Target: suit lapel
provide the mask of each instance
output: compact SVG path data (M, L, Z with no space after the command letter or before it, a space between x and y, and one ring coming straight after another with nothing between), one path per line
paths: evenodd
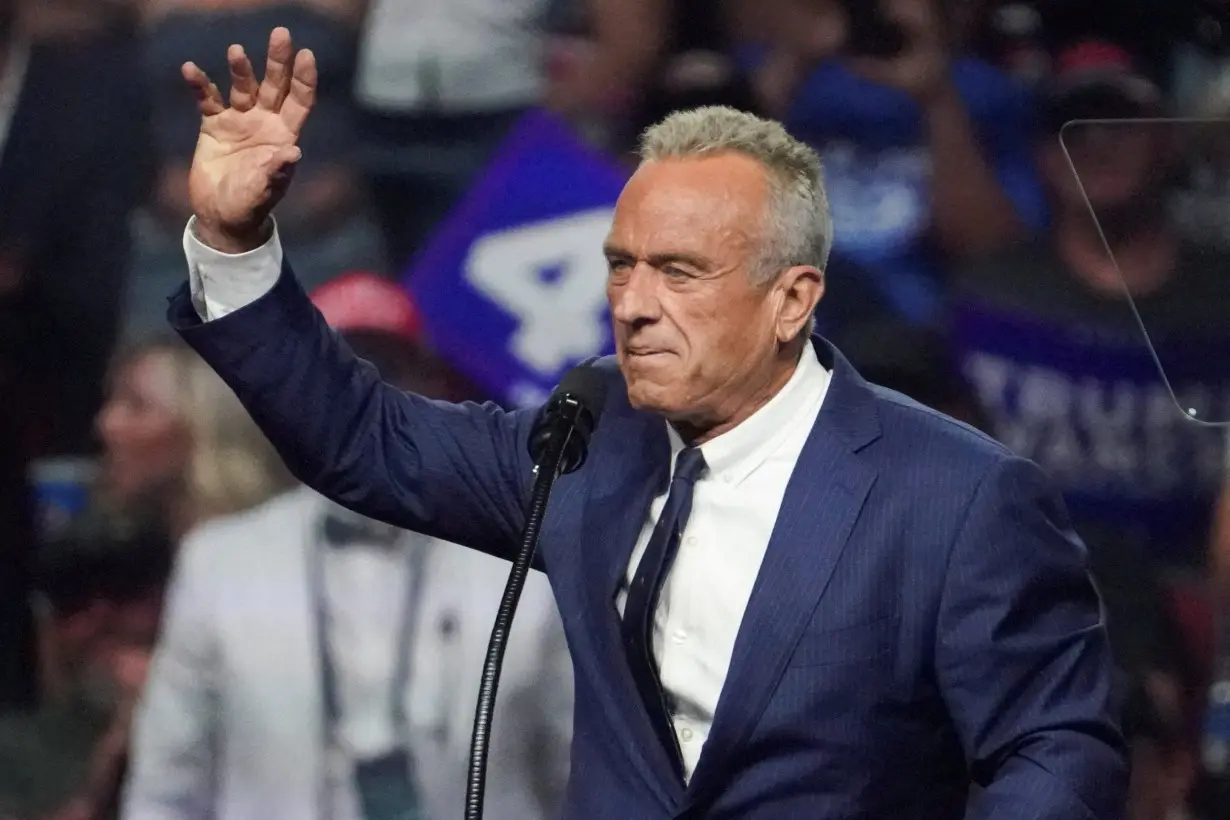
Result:
M648 784L667 807L676 806L684 788L673 775L674 767L657 737L637 691L628 666L619 630L619 616L614 604L616 593L655 495L663 490L669 478L670 447L663 420L625 408L604 418L604 432L593 442L608 451L593 460L604 466L585 505L583 532L597 540L590 559L601 564L583 572L585 594L581 603L599 666L591 677L605 707L621 717L613 722L622 736L619 740Z
M834 375L820 413L788 483L775 526L738 633L728 674L722 690L711 730L688 789L689 805L720 789L728 773L729 761L751 734L781 678L792 651L822 597L877 474L856 451L879 435L874 403L869 388L837 352L817 339L819 356Z

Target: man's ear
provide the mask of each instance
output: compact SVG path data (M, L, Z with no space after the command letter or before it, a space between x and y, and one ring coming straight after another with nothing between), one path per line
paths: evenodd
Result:
M823 271L813 266L799 265L787 269L780 276L777 284L781 297L777 326L777 337L780 343L785 343L795 338L808 324L824 294L825 288L825 277Z

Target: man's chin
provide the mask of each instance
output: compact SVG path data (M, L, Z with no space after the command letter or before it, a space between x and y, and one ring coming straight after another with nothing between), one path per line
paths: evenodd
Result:
M663 352L650 354L625 354L619 358L620 368L628 388L629 399L635 408L659 412L673 405L685 380L678 366L681 360L675 355Z
M629 403L634 409L666 416L670 415L677 410L677 399L670 387L644 378L631 377L627 379Z

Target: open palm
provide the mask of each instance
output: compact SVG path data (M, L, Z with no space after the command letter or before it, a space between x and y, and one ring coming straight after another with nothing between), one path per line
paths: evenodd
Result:
M246 238L259 230L287 187L293 167L302 153L295 143L315 101L317 78L315 59L309 49L295 52L288 30L276 27L270 35L265 76L258 84L252 64L241 46L232 45L227 53L231 76L230 105L226 105L217 87L199 67L189 62L182 67L183 77L195 92L203 119L189 177L189 197L198 221L198 232L208 232L212 238Z

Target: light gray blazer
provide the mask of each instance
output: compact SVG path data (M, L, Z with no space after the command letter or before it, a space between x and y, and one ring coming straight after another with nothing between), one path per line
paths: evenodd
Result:
M331 807L322 806L325 758L320 676L306 550L312 546L310 531L327 501L309 490L300 488L246 513L206 525L185 540L178 557L160 641L136 723L131 770L122 808L125 820L318 820ZM432 820L452 820L462 815L469 744L482 660L510 564L459 546L440 541L428 558L410 679L412 744L423 798ZM532 572L519 605L503 669L492 737L485 816L491 820L534 820L554 814L566 782L572 711L572 672L554 604L546 578ZM456 614L457 631L446 641L437 625L445 612Z

